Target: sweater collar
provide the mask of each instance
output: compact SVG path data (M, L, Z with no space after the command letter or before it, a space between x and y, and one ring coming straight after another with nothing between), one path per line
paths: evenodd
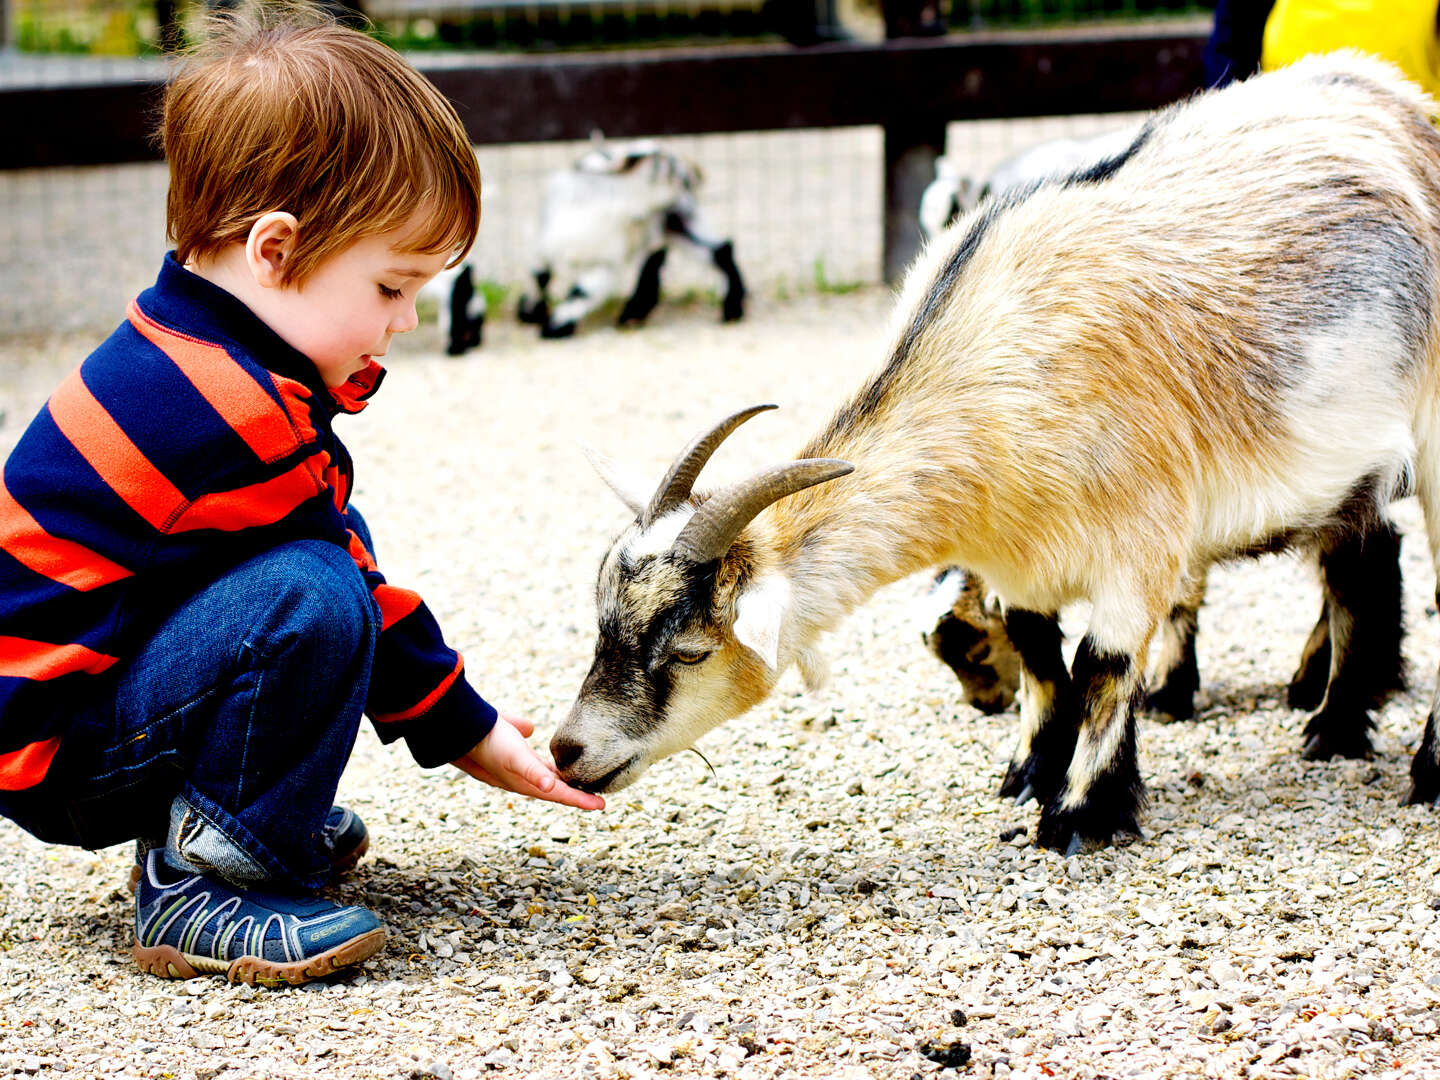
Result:
M141 293L137 301L145 313L179 332L233 346L274 374L299 382L338 411L353 413L361 411L381 384L386 370L373 358L365 369L351 376L343 387L327 388L311 360L286 342L237 297L209 281L185 269L175 258L173 251L166 254L155 285Z

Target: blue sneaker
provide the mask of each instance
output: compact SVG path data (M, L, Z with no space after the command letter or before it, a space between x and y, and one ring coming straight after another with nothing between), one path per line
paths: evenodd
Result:
M329 855L331 880L336 881L353 868L368 850L369 844L368 830L357 814L347 808L337 805L332 807L322 828L322 841ZM135 861L131 869L128 884L129 891L134 894L141 876L145 857L152 846L151 842L137 839Z
M333 806L322 829L322 840L329 854L332 880L338 879L354 867L368 850L369 844L368 830L362 820L350 809L338 806Z
M303 983L366 960L380 950L387 938L384 926L375 914L361 907L337 905L318 897L301 898L232 887L219 879L169 866L157 848L148 851L136 891L136 939L131 955L142 969L165 978L190 978L205 974L224 974L229 981L272 986Z

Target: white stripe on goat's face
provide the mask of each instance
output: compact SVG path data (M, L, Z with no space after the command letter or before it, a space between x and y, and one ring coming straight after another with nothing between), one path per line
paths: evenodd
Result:
M613 793L635 781L653 762L691 746L700 736L764 698L778 676L756 652L738 642L732 630L738 559L730 557L698 565L671 551L675 538L694 512L688 504L642 530L635 524L614 544L602 563L597 588L598 633L595 658L570 713L550 744L562 777L574 787Z

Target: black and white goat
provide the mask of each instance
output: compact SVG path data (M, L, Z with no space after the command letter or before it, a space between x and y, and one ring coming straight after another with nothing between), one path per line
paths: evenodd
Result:
M971 178L963 174L951 160L941 156L935 163L936 176L922 193L918 214L919 224L926 239L931 239L981 201L1015 194L1047 179L1072 174L1122 151L1132 142L1138 130L1137 125L1129 126L1086 137L1060 137L1043 141L1018 152L998 164L978 187Z
M1021 656L1021 736L1009 776L1040 801L1039 843L1069 853L1137 831L1144 798L1134 728L1149 640L1215 561L1248 551L1317 547L1329 581L1350 581L1358 547L1384 529L1386 505L1403 490L1419 494L1433 554L1440 563L1440 141L1433 102L1386 63L1337 52L1198 96L1153 116L1122 151L1086 169L983 204L927 248L906 277L884 365L793 460L706 498L691 493L699 470L721 440L758 408L739 413L691 444L650 498L627 498L636 517L603 559L597 589L599 631L594 662L550 748L566 781L598 792L622 789L660 759L764 699L791 663L818 678L815 641L876 590L930 566L972 567L1002 600L1006 631ZM1433 709L1411 770L1415 802L1440 795L1440 717ZM1061 650L1060 609L1079 600L1091 603L1089 624L1068 670ZM1354 631L1337 606L1327 622L1331 649L1344 655Z
M439 327L447 355L458 356L482 344L483 328L488 309L485 296L475 283L473 263L466 260L441 272L421 289L421 295L431 297L437 303Z
M598 142L579 157L572 168L551 174L543 195L538 242L538 260L534 275L538 294L520 301L519 318L539 325L542 337L569 337L585 317L635 282L618 320L621 325L642 322L659 302L661 273L671 241L681 239L705 251L726 282L721 319L734 322L743 316L745 288L734 258L732 241L712 235L702 221L696 195L702 179L699 169L650 139L610 143Z

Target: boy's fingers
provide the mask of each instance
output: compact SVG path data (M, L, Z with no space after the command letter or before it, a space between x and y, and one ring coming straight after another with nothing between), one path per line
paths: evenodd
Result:
M528 778L521 770L507 770L498 774L494 773L467 757L455 760L454 764L471 777L499 789L511 791L524 796L571 806L583 810L599 810L604 808L605 802L601 797L572 788L562 781L541 762L536 762L549 783L543 787Z
M501 717L505 720L513 727L517 729L522 736L529 738L534 732L534 724L527 719L509 714L501 713Z
M548 791L535 794L535 798L570 806L582 810L603 810L606 802L600 796L573 788L561 781L557 780Z

